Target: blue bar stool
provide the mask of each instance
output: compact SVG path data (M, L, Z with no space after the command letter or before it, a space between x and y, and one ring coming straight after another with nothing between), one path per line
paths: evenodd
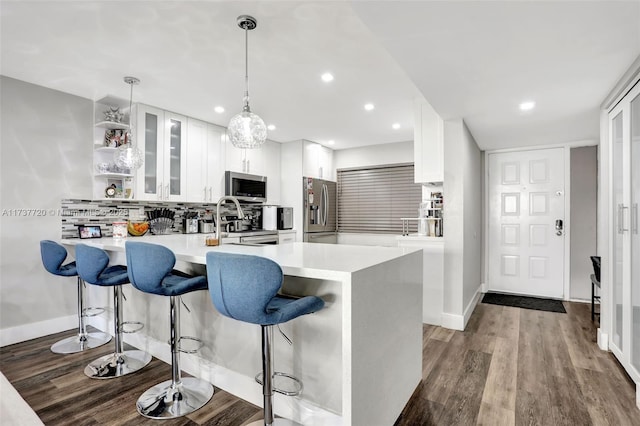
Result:
M325 301L315 296L308 296L297 299L286 298L277 295L283 281L283 273L279 265L271 260L258 256L213 252L207 252L206 259L209 290L214 305L222 315L241 321L260 325L262 338L262 363L264 420L251 423L251 425L282 425L297 424L287 419L279 418L274 419L273 410L273 374L271 362L271 338L273 326L322 309Z
M127 241L125 244L129 278L133 286L143 292L170 297L170 340L172 359L172 378L156 385L144 392L137 401L138 412L143 416L154 419L167 419L181 417L197 410L206 404L213 397L214 389L210 383L194 377L181 378L179 363L179 351L188 352L180 348L181 339L199 340L188 336L180 337L180 310L178 298L183 294L194 291L207 289L206 277L200 276L194 277L174 269L176 259L174 253L165 247L154 244Z
M86 282L95 285L113 287L114 301L114 321L115 353L103 356L92 362L85 368L84 372L88 377L96 379L107 379L119 377L138 371L151 361L151 355L143 351L137 350L124 350L122 336L124 323L122 319L122 285L129 283L127 268L121 265L109 266L109 258L107 253L101 249L83 244L77 244L76 249L76 259L78 275Z
M68 354L81 352L85 350L98 347L107 343L112 339L109 334L101 332L95 332L87 333L84 319L86 315L84 304L84 283L77 273L76 262L72 262L62 265L67 256L67 250L59 243L49 240L43 240L40 242L42 262L45 268L49 273L60 276L68 277L77 276L77 295L78 335L64 339L52 345L51 351L60 354Z

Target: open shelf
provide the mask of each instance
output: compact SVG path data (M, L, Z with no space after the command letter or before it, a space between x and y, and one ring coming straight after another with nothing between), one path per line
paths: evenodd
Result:
M118 122L103 121L95 123L95 127L105 128L106 129L119 129L124 130L129 128L129 124Z

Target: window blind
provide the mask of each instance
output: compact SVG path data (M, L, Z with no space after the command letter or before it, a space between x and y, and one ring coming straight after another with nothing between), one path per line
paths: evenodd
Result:
M414 183L414 164L400 164L369 168L343 169L337 170L338 203L338 230L342 232L367 233L402 233L402 217L417 217L420 202L422 198L421 185ZM417 222L413 220L410 224L410 232L417 232Z

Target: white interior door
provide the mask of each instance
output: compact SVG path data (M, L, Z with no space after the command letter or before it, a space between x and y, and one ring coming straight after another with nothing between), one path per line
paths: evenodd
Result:
M566 227L564 212L564 148L536 150L489 154L488 169L489 217L488 290L493 291L553 298L564 298L564 231Z

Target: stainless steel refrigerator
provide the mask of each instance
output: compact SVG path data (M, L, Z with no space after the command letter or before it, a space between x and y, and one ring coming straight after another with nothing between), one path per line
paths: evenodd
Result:
M313 243L337 243L337 188L335 182L314 178L303 177L303 241Z

